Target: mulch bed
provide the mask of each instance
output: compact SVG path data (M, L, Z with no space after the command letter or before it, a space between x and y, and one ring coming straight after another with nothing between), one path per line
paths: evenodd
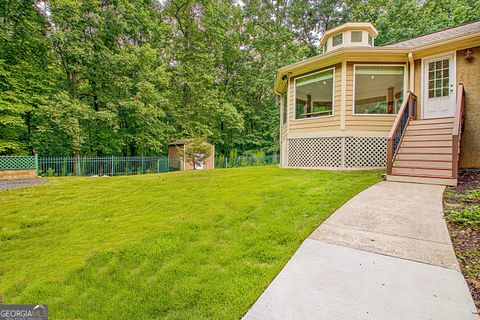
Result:
M460 221L448 213L454 210L461 210L465 208L480 205L480 197L466 200L465 195L468 190L480 190L480 171L467 170L460 172L457 187L448 187L445 192L444 197L444 210L448 227L455 251L463 274L467 282L477 308L480 312L480 227L477 222L468 221Z
M46 183L48 182L44 179L36 178L38 179L24 179L4 180L0 180L0 190L8 190L21 188L34 186L41 185Z

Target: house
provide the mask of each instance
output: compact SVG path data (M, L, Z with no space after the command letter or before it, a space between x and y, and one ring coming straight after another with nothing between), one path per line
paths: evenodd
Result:
M168 145L168 149L169 167L172 170L193 170L214 169L214 157L215 149L214 145L207 142L202 142L210 148L210 156L206 157L204 162L196 165L195 169L192 164L186 160L185 152L190 146L194 139L185 139L183 140L178 140L173 142Z
M284 67L278 70L274 91L281 97L280 128L281 166L286 168L345 169L387 168L387 180L419 182L456 185L458 166L480 168L480 21L383 46L375 46L375 39L378 33L371 23L347 23L325 32L320 42L322 53L316 56Z

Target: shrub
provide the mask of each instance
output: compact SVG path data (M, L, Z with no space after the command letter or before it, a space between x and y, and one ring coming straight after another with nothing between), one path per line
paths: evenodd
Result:
M452 209L447 211L445 215L447 220L455 223L469 225L473 227L480 227L480 205L473 205L469 206L459 209Z

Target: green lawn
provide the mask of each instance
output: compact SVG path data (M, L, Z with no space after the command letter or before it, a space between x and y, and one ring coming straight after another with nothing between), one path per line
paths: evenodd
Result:
M257 167L107 178L72 177L48 179L48 185L0 192L0 302L7 303L48 303L51 319L237 319L245 313L309 234L337 208L357 193L380 180L380 171L350 172L333 172Z

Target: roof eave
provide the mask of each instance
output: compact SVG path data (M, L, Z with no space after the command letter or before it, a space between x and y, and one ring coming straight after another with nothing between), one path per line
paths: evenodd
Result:
M344 47L294 63L281 68L277 72L275 84L275 91L277 94L281 94L281 89L285 86L282 86L282 77L286 75L290 77L299 75L303 73L308 65L312 65L312 70L319 66L320 68L326 65L331 65L339 63L347 59L362 60L362 58L372 58L372 56L377 56L383 61L393 60L397 61L400 57L406 61L408 60L407 54L411 50L404 48L380 47Z

